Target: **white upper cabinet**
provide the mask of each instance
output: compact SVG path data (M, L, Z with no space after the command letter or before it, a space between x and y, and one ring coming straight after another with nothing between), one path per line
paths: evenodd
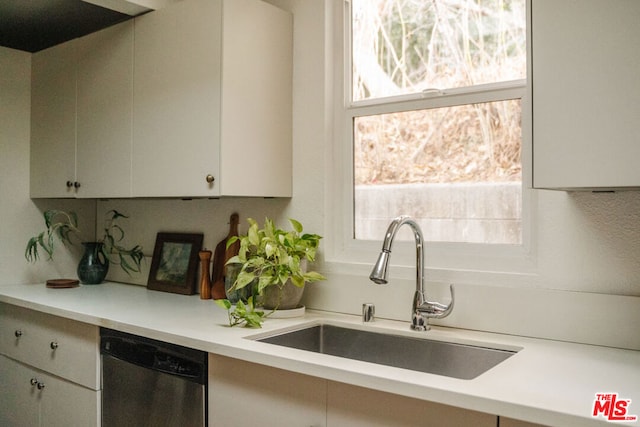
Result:
M291 197L292 190L292 15L260 0L183 0L168 5L164 8L33 55L32 86L31 197L125 198L130 197L208 197L231 196Z
M31 102L31 143L30 166L30 197L73 197L75 193L73 185L76 181L75 164L76 100L76 39L36 53L32 55Z
M194 197L245 196L290 197L292 184L292 15L262 1L252 0L186 0L135 19L135 37L133 181L133 196L148 197Z
M76 197L80 198L127 197L131 196L131 169L133 70L133 21L127 21L81 38L33 54L32 65L31 151L31 171L30 197Z
M638 78L640 67L640 0L532 0L532 91L533 113L533 180L535 188L572 189L610 189L640 187L640 123L640 86Z
M131 193L131 170L133 91L133 21L128 21L78 39L77 114L77 149L76 168L78 181L81 185L78 189L78 196L91 198L110 197L129 197Z

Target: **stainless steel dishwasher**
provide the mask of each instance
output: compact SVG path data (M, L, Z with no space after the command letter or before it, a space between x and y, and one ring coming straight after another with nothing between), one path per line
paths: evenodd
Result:
M197 350L108 329L101 327L102 391L102 426L137 426L198 427L205 426L207 422L207 353Z

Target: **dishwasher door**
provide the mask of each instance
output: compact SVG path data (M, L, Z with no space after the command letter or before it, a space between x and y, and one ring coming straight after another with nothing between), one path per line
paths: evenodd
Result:
M139 337L118 333L116 337L110 332L103 333L101 342L102 364L102 426L195 427L206 426L206 353Z

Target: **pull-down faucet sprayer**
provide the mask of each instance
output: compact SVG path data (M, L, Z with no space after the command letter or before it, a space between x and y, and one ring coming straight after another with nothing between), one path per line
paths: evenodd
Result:
M422 232L419 225L409 216L399 216L391 222L386 232L383 243L381 252L375 265L370 275L370 280L377 284L386 284L388 275L388 267L391 251L391 246L398 230L402 225L406 224L410 226L414 235L416 247L416 288L413 300L412 309L412 322L411 327L413 330L424 331L429 330L428 318L444 318L450 314L454 305L454 290L452 285L450 285L451 302L447 305L436 302L431 302L426 299L424 288L424 251L423 247L424 241Z

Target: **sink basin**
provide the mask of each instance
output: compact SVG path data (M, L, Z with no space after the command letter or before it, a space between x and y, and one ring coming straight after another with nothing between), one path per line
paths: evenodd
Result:
M325 354L395 367L467 380L475 378L515 354L517 351L441 341L377 332L327 324L317 324L294 330L256 338L256 341Z

